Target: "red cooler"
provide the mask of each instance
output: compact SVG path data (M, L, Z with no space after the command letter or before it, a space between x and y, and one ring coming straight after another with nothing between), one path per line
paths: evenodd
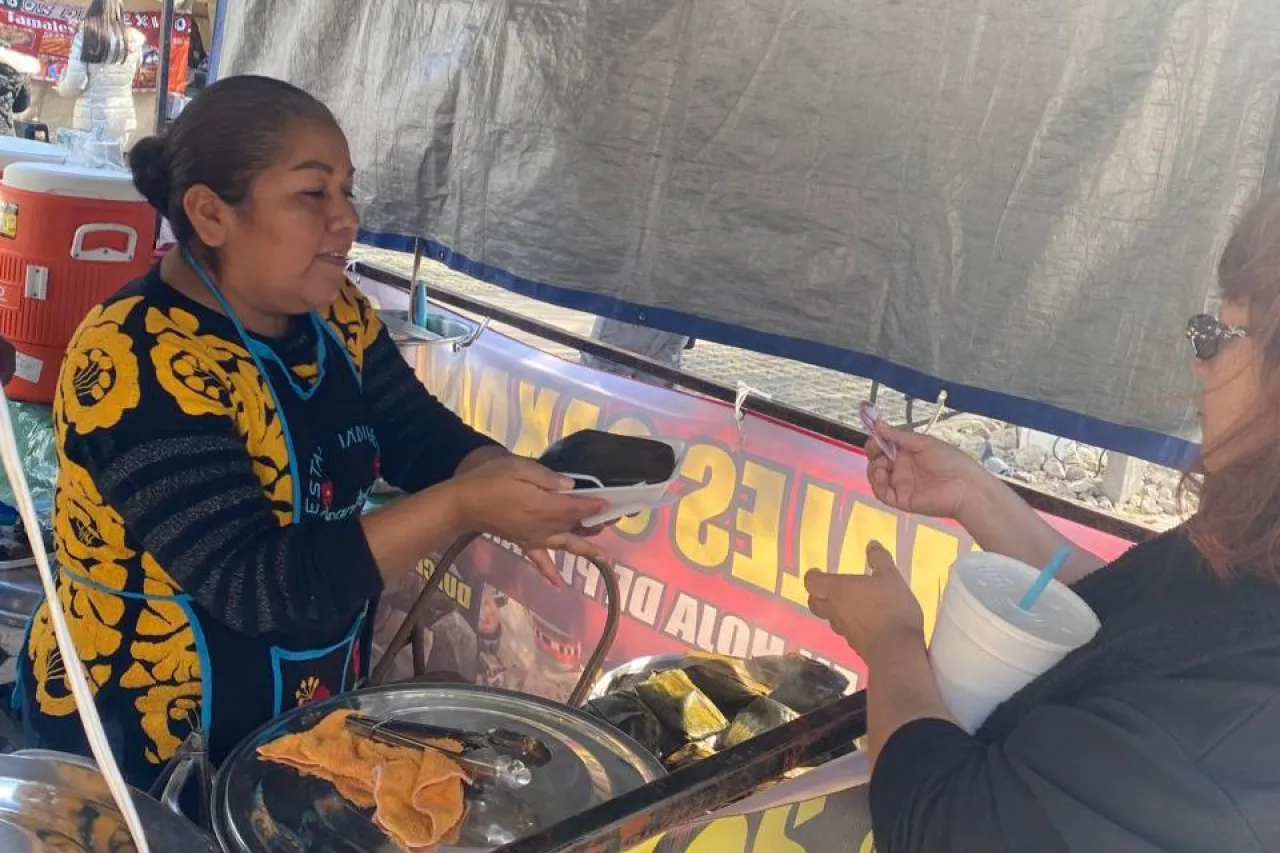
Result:
M129 173L46 163L17 162L5 168L0 194L0 332L18 351L17 371L5 390L14 399L45 403L52 402L63 354L77 326L92 307L149 269L155 240L155 213L134 187Z

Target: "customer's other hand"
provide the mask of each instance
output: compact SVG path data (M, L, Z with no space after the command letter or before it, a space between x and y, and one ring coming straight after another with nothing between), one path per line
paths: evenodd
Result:
M956 518L960 515L965 498L982 480L993 476L962 451L936 438L893 428L881 422L878 432L897 446L896 460L891 460L875 437L867 442L868 478L876 498L888 506L897 510L936 517Z
M830 624L870 666L879 649L897 642L924 643L923 616L919 603L888 552L879 543L873 542L867 548L867 573L863 575L838 575L814 570L805 576L810 611Z

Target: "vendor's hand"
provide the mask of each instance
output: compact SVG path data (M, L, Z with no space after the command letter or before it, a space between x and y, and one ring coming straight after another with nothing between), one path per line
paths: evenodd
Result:
M870 666L877 650L895 642L924 643L923 616L920 605L888 552L876 541L867 548L867 573L863 575L837 575L815 570L805 576L810 611L830 624Z
M530 459L514 456L505 456L480 465L455 480L459 497L458 509L464 529L491 534L516 543L528 543L535 549L578 530L584 520L600 513L607 506L600 500L559 493L572 487L572 481L543 467Z
M563 534L533 545L520 544L525 557L538 571L544 577L555 586L564 586L563 579L550 552L560 550L598 562L609 564L611 560L603 550L581 535Z
M874 437L867 442L868 478L876 498L889 507L902 511L936 517L957 518L961 513L964 500L981 481L992 476L980 465L960 450L936 438L893 428L881 423L878 431L897 446L896 460L891 460Z

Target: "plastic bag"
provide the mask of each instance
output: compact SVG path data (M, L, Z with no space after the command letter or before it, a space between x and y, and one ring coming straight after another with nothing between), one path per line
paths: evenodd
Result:
M24 469L36 509L41 518L42 526L49 527L58 472L58 467L52 411L48 405L10 401L9 405L18 443L24 462ZM4 473L0 469L0 501L12 508L15 504L14 493Z
M105 122L97 121L91 131L80 131L68 129L59 129L54 140L67 150L67 165L86 168L114 170L123 172L128 170L125 162L123 142L109 133Z

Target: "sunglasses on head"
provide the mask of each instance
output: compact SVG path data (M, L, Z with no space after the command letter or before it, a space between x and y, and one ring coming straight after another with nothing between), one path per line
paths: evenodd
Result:
M1247 331L1243 328L1226 324L1217 318L1206 314L1197 314L1188 321L1186 329L1186 337L1191 341L1197 358L1204 361L1211 360L1219 354L1224 343L1233 339L1247 337Z

